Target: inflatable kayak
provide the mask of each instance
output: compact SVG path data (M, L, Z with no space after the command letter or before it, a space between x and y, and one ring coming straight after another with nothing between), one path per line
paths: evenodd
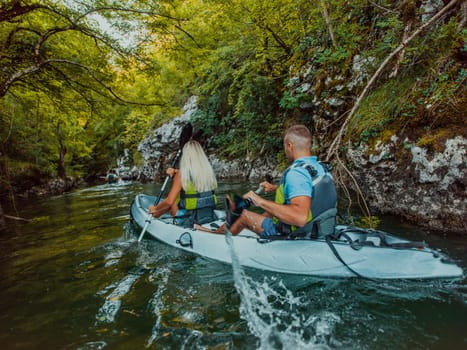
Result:
M337 225L334 234L318 239L271 240L261 239L253 232L246 230L228 240L224 234L215 234L208 232L222 225L225 219L225 211L216 210L217 220L203 225L197 229L178 226L173 224L173 217L167 216L155 219L148 215L148 208L157 198L143 194L138 194L131 205L131 220L141 228L146 227L145 234L176 248L221 262L231 264L230 241L241 266L289 274L330 277L350 277L355 276L373 279L426 279L463 277L463 270L444 254L430 248L423 242L412 242L381 231L360 229L356 227Z

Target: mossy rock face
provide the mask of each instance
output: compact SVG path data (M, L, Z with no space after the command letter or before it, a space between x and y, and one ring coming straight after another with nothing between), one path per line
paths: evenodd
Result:
M441 152L445 141L458 135L467 135L467 128L465 121L467 106L467 85L465 81L467 77L467 70L465 64L467 53L464 40L450 40L451 44L443 52L433 53L424 58L424 63L399 74L396 79L385 79L379 86L375 86L363 100L349 125L347 132L347 140L355 144L366 143L371 147L376 139L384 142L387 137L387 130L393 131L399 134L405 133L412 140L420 141L420 146L431 148L435 151ZM446 39L441 41L446 44Z
M418 145L416 140L410 140L407 134L393 135L388 142L376 142L372 150L367 146L347 150L347 159L353 163L352 172L364 193L372 209L379 212L401 216L422 226L437 230L465 234L467 230L464 218L467 211L467 199L466 195L467 181L467 138L462 136L447 138L448 133L442 132L432 138L427 138L426 147Z

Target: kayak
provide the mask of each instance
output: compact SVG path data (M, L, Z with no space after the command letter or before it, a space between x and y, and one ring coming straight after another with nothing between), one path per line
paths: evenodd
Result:
M423 242L416 242L405 240L384 232L343 225L336 225L334 234L319 239L262 239L253 232L245 229L240 234L233 236L229 234L214 234L209 232L225 223L225 210L215 210L217 220L194 228L187 228L173 224L173 217L164 215L156 219L148 214L148 207L155 202L156 197L138 193L131 206L131 221L141 228L146 227L145 234L176 248L227 264L232 264L232 248L235 253L234 257L241 266L287 274L327 277L360 277L372 279L438 279L463 277L463 270L443 253L430 248Z
M113 173L108 173L106 176L107 183L110 184L117 183L119 179L117 174Z

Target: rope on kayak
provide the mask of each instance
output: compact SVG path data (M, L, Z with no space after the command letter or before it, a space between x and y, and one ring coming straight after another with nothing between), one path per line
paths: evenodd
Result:
M349 227L345 229L342 229L331 235L333 239L337 240L341 237L344 237L349 243L352 248L358 250L365 246L398 249L413 249L422 250L428 247L425 242L413 241L399 242L389 243L387 239L387 235L385 232L373 229L364 229L356 227ZM380 241L378 247L374 242L365 240L352 240L346 233L348 232L361 233L366 235L369 237L377 237Z
M353 250L359 250L365 246L386 248L399 249L415 249L422 250L426 248L426 244L423 242L414 242L410 241L406 242L389 243L384 232L372 229L363 229L356 227L351 227L340 230L333 234L326 235L325 239L331 250L339 261L350 271L357 276L363 278L374 281L376 280L362 275L350 267L342 258L337 251L331 240L339 240L342 236ZM362 241L358 239L354 240L346 233L351 232L360 233L379 238L380 240L379 246L377 246L371 241Z
M362 275L350 267L342 258L337 251L332 242L333 235L326 235L325 238L326 241L331 250L337 259L351 272L356 276L362 278L363 278L374 281L374 280L368 277Z

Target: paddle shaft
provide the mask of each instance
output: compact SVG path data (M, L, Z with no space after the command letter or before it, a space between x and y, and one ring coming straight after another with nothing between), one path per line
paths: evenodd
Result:
M145 221L145 224L141 233L138 239L139 243L142 239L151 221L152 214L148 211L148 215ZM159 202L162 196L166 186L170 177L171 176L167 175L162 186L158 196L155 201L154 203L155 207ZM172 168L174 168L175 167L182 152L182 149L179 149L176 155L172 164Z
M170 177L171 176L167 175L162 186L158 196L155 202L154 201L154 205L157 205L159 202L162 196L166 186ZM172 168L176 168L175 167L179 159L182 152L182 149L179 149L176 155L172 164Z

